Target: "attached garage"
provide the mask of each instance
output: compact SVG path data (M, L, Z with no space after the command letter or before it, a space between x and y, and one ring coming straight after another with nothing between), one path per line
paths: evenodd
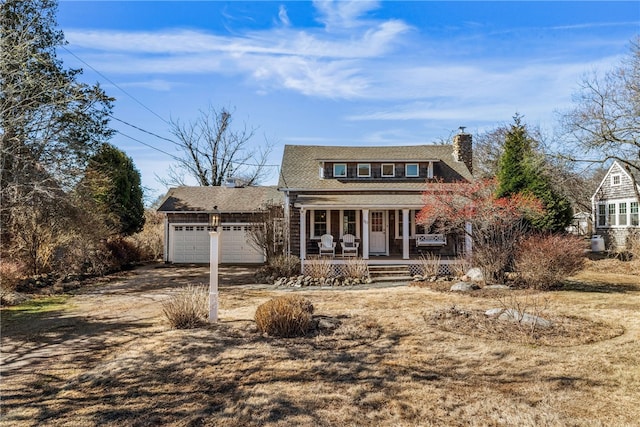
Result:
M247 224L223 224L221 234L220 258L222 263L263 263L265 260L263 251L255 248L251 243L246 233L251 225Z
M208 263L210 259L210 238L209 231L213 228L199 224L178 224L171 227L169 241L171 242L170 257L173 263ZM265 259L262 251L255 248L250 242L246 233L251 225L239 223L237 224L223 224L220 228L220 263L263 263Z
M219 262L233 264L266 262L262 250L256 248L250 243L247 233L256 221L255 213L260 211L261 207L268 203L281 203L283 198L282 193L278 192L276 187L246 187L242 188L214 187L180 187L170 189L157 211L165 213L165 261L173 263L210 263L210 232L209 219L212 214L220 215L221 219L219 249Z

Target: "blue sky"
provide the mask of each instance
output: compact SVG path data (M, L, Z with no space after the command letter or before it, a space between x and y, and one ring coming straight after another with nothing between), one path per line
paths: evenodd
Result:
M359 145L389 145L447 142L461 125L476 134L510 122L516 111L524 116L526 122L551 131L557 126L557 112L571 107L571 97L585 73L607 71L629 53L629 42L640 34L640 2L482 2L395 1L391 2L339 1L306 2L140 1L59 1L58 24L70 44L58 52L66 66L84 68L83 82L100 82L109 95L116 98L114 116L147 131L170 139L168 120L192 121L208 106L235 110L235 123L259 128L252 142L259 146L269 139L274 147L269 163L279 165L284 144ZM111 142L134 159L150 198L166 192L155 176L163 176L174 159L148 145L171 154L179 154L174 144L114 120L111 125L120 131ZM265 184L276 184L278 170L274 166Z

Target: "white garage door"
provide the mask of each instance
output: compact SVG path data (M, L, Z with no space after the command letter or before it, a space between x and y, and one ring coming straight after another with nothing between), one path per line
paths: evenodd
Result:
M250 244L246 232L251 225L243 224L222 224L220 256L222 263L260 263L264 262L264 258L262 250L258 250Z
M173 254L172 261L178 263L209 263L210 241L208 226L200 225L174 225L171 240L173 243Z
M210 259L210 238L209 233L210 227L203 225L173 225L170 239L172 246L172 262L179 263L208 263ZM220 251L220 263L261 263L265 261L262 251L255 249L248 241L246 232L250 225L244 224L223 224L221 228Z

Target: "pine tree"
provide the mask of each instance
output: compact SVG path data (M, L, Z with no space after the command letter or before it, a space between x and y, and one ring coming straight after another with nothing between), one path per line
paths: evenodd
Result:
M517 194L533 195L541 201L545 209L545 213L533 216L528 220L532 227L540 231L558 232L564 230L571 222L573 215L572 209L569 201L554 189L548 176L544 173L545 167L544 157L533 149L535 143L530 137L520 115L515 115L514 123L506 134L503 154L500 160L498 175L499 185L497 191L497 197L505 197Z

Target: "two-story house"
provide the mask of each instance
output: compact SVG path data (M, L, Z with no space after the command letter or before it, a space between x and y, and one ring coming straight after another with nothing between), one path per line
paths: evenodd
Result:
M356 255L370 262L396 260L407 263L416 259L423 250L437 251L440 255L453 257L465 252L466 239L462 236L443 236L421 227L415 220L416 215L424 205L423 197L427 181L456 182L472 180L472 138L468 133L456 134L452 145L429 145L368 147L346 146L307 146L285 145L278 188L284 193L285 215L289 225L289 252L304 261L318 255L323 245L322 236L330 236L329 241L333 241L336 258L340 259L342 242L345 235L354 235L357 243Z
M620 161L614 161L592 197L592 210L594 229L594 234L601 235L604 239L606 248L614 251L625 249L629 236L635 233L640 233L640 218L638 193L640 192L640 175L637 171L629 170Z

